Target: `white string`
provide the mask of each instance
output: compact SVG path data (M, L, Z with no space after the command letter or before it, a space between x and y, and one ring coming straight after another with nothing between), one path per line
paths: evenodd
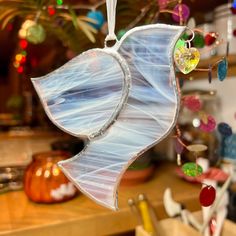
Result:
M117 0L106 0L107 13L108 29L108 35L106 37L105 42L111 40L117 40L117 38L114 32L115 30L116 14L116 10Z

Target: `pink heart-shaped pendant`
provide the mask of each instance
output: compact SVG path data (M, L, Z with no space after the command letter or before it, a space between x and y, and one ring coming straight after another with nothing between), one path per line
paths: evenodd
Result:
M187 74L194 70L198 64L200 59L200 55L199 51L195 48L194 47L188 48L184 47L180 47L174 51L174 57L175 63L178 68L183 74Z

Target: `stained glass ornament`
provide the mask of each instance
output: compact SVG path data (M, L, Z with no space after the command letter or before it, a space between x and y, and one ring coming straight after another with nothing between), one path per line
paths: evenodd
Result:
M103 25L105 21L103 14L101 11L90 11L87 13L87 17L95 21L97 23L88 23L91 25L96 29L99 30Z
M207 123L204 123L202 120L200 126L199 128L203 131L206 132L210 132L214 131L214 130L216 127L216 122L213 116L209 115L208 114Z
M200 144L191 144L193 145L189 145L187 146L187 150L188 150L192 152L202 152L207 150L208 149L206 145Z
M174 7L173 12L176 14L172 14L172 17L174 21L179 22L180 22L182 18L183 21L189 20L188 19L190 15L190 11L189 7L185 4L178 4Z
M203 48L205 45L205 41L203 35L199 33L195 33L195 38L194 36L193 43L194 47L199 48Z
M227 123L223 122L222 122L220 123L219 123L217 128L221 135L225 137L228 137L232 135L233 133L232 129Z
M76 57L60 68L46 76L32 79L45 110L51 121L64 131L77 137L86 137L89 141L84 150L73 158L57 163L63 171L76 186L86 195L100 204L114 210L118 208L117 190L123 173L136 158L142 153L158 143L171 132L176 123L180 99L173 64L173 53L175 44L186 27L160 24L155 24L137 27L129 31L112 47L106 47L102 49L94 49L87 51Z
M211 33L206 34L204 39L205 43L206 46L210 46L216 41L216 37L214 37L212 36L213 32L209 32Z
M195 48L194 47L188 48L184 47L180 47L174 51L174 57L175 63L178 68L183 74L187 74L194 70L198 64L200 59L200 55L199 51Z
M27 41L33 44L39 44L43 42L44 42L44 41L46 37L46 33L42 25L37 23L35 23L35 24L27 28L26 33L26 37Z
M225 58L220 62L219 62L217 70L218 79L221 81L225 80L226 76L227 76L228 68L228 62L226 58Z
M190 110L194 112L195 112L199 111L202 107L202 104L200 100L197 96L191 95L187 96L186 95L183 99L183 105Z
M203 170L201 166L193 162L187 162L189 163L185 163L182 167L182 170L184 174L188 176L195 177L202 174Z
M214 187L212 186L206 186L202 188L200 193L199 198L200 203L203 207L207 207L213 204L216 197L216 191Z

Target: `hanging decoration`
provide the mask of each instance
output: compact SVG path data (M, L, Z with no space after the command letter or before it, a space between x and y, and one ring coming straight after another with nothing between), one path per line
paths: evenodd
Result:
M219 62L217 70L218 79L221 81L224 81L227 75L228 69L228 63L226 59L224 58L223 60Z
M174 8L173 10L172 17L174 21L179 22L183 20L183 21L187 21L190 15L190 11L189 7L185 4L177 4Z
M182 98L183 106L184 106L190 110L194 112L196 112L200 111L201 107L202 109L202 104L200 100L197 96L191 95L189 96L185 96Z
M187 40L184 46L177 46L179 47L175 49L174 53L174 57L175 63L177 67L183 74L187 74L194 70L198 64L200 59L200 55L199 51L195 48L194 47L190 47L191 41L194 39L195 35L193 31L192 34L192 38ZM189 47L186 46L188 45ZM180 45L180 42L179 43Z
M213 204L216 197L216 191L214 187L210 185L208 185L203 188L202 189L200 193L199 198L200 203L203 207L207 207Z
M222 122L220 123L219 123L217 128L220 134L224 137L228 137L232 135L233 133L232 129L227 123L223 122Z
M165 0L155 0L161 10L155 14L151 11L154 6L152 2L141 9L140 14L129 25L118 32L117 37L114 32L115 26L115 10L116 0L107 1L108 17L108 28L103 13L99 8L106 0L97 1L94 5L79 4L70 6L66 4L61 0L55 0L54 4L37 6L41 4L24 3L19 0L24 8L24 13L11 11L8 15L1 15L0 9L0 17L3 21L2 28L8 27L15 16L25 15L19 34L20 39L19 43L20 51L15 57L14 64L19 74L25 73L28 43L39 44L45 41L49 23L53 30L72 27L77 31L81 30L91 42L95 42L95 34L99 31L107 35L104 49L92 49L76 57L65 65L54 72L40 78L32 79L46 111L50 119L61 129L72 135L87 137L89 141L87 146L83 152L69 160L58 163L64 172L76 185L81 191L100 204L113 209L117 209L117 189L123 172L139 154L161 141L169 133L176 123L180 102L177 84L174 74L175 70L187 74L193 71L207 72L210 84L212 79L212 70L217 67L218 79L223 82L227 75L228 63L226 57L210 65L206 68L197 68L201 56L197 48L202 48L206 45L213 48L221 43L216 32L203 32L198 29L190 30L191 34L187 33L184 25L188 22L188 29L194 27L194 21L190 19L190 8L180 0L173 10L166 9L171 1ZM202 102L195 96L182 98L182 104L198 116L193 125L205 132L212 132L216 126L215 118L202 112ZM177 134L175 138L175 148L177 155L177 164L182 166L181 155L183 151L193 152L197 160L199 153L208 150L205 145L198 144L186 145L182 142L180 132L177 128ZM132 28L142 21L147 17L147 22L157 23L159 13L171 13L173 19L181 25L175 26L158 24ZM198 177L203 173L201 166L193 162L183 164L182 169L187 176ZM214 200L212 186L208 186L201 191L199 198L209 196L208 202L201 201L203 206ZM232 128L221 122L218 126L218 130L223 137L231 136ZM117 41L114 47L109 48L106 44L111 40ZM85 16L78 15L81 9L85 10ZM174 57L175 68L172 59L172 53ZM67 45L63 37L63 45ZM78 108L78 99L81 100ZM233 5L232 12L236 9ZM143 85L139 84L142 79ZM134 138L139 136L138 141ZM160 77L156 78L157 73Z
M202 174L203 171L201 166L193 162L187 162L189 163L185 163L182 167L182 169L185 175L195 177Z
M63 171L83 193L95 200L100 204L113 209L117 209L117 190L119 182L125 169L143 152L159 142L169 133L176 123L179 101L172 58L172 54L175 44L186 27L157 24L138 27L128 31L112 48L106 47L107 41L116 40L114 32L115 24L115 12L116 0L107 2L108 30L104 49L93 49L83 53L52 73L43 77L31 79L49 117L58 127L75 136L86 136L89 142L83 152L68 160L58 163ZM153 48L150 55L148 48ZM80 102L78 108L78 98Z
M26 31L26 38L28 41L29 42L33 44L39 44L43 42L44 42L45 38L46 38L46 34L44 29L43 26L37 23L34 24L28 27L28 29Z
M89 11L87 15L88 18L93 20L96 22L94 23L88 23L90 24L96 29L98 30L101 29L102 25L103 27L104 21L104 17L102 12L100 11Z
M211 132L215 129L216 125L216 122L213 116L209 115L207 116L207 120L206 122L202 120L201 121L200 127L199 127L202 131L207 132Z

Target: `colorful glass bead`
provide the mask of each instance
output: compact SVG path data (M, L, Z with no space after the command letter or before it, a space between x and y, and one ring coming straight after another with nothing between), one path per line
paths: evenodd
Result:
M232 4L232 8L236 9L236 0L234 0Z
M236 14L236 8L232 7L231 6L231 10L232 14Z
M173 12L176 14L172 14L172 17L174 21L179 22L181 21L181 17L183 21L185 21L189 18L190 14L190 10L188 6L185 4L178 4L174 7ZM182 15L179 15L180 14Z
M227 123L222 122L218 124L218 130L222 136L227 137L232 135L233 134L232 129Z
M126 33L126 30L122 29L117 33L117 37L119 41L120 40L122 36Z
M205 45L205 40L202 34L198 33L196 33L194 39L193 38L193 43L194 47L199 48L203 48Z
M209 115L208 114L208 118L207 123L204 123L202 120L199 128L203 131L207 132L211 132L215 129L216 125L216 122L213 116Z
M199 51L195 48L193 47L189 48L183 47L179 47L181 48L176 49L174 53L174 57L175 63L178 68L183 74L187 74L194 70L198 64L200 59L200 55Z
M191 95L189 96L185 96L183 99L183 105L190 110L194 112L196 112L200 110L202 106L202 104L200 100L197 96Z
M158 5L160 10L165 9L167 7L168 1L169 0L157 0Z
M42 25L41 25L37 23L37 25L35 22L35 24L29 27L26 31L26 37L27 41L33 44L38 44L42 43L45 39L46 37L46 33Z
M214 201L216 197L216 191L214 187L212 186L207 186L203 188L202 189L200 193L199 198L200 203L203 207L207 207L213 204Z
M207 150L209 148L205 145L201 144L191 144L193 145L189 145L187 146L187 150L193 152L202 152Z
M55 15L56 11L54 7L55 6L48 6L47 9L48 14L51 16Z
M233 36L236 37L236 29L234 29L233 32Z
M213 44L216 40L216 38L212 36L213 32L209 32L211 33L206 34L204 39L205 41L205 45L209 46Z
M102 26L103 25L105 20L104 19L103 13L100 11L90 11L87 13L87 17L95 21L97 23L88 23L91 25L96 29L99 30Z
M222 81L226 78L228 70L228 63L226 59L224 59L220 62L219 62L217 70L218 79L221 81Z
M183 171L185 175L193 177L195 177L201 174L202 174L203 170L201 166L196 164L197 163L191 162L187 162L189 163L185 163L182 167L182 171Z

